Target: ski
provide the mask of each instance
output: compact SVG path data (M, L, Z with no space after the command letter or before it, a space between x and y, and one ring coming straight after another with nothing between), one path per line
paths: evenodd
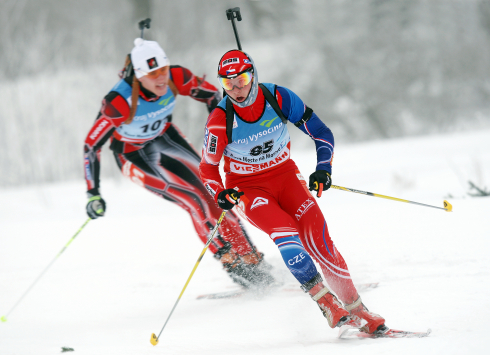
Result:
M366 291L367 290L377 288L379 284L379 282L374 282L376 283L367 283L359 284L355 285L356 288L358 292Z
M390 329L383 333L373 334L369 334L361 331L357 328L353 327L349 325L345 325L340 328L338 338L341 339L364 338L420 338L427 337L431 333L431 329L429 329L425 332L415 332Z
M238 298L249 292L245 289L241 289L239 290L220 292L216 293L204 294L197 296L197 299L219 299L234 298Z
M254 294L254 291L249 290L245 289L239 289L237 290L220 292L207 294L204 294L197 296L197 299L219 299L236 298L241 297L248 294ZM365 291L369 289L377 288L379 284L378 282L374 283L368 283L360 284L356 285L356 289L360 292ZM280 291L289 292L294 292L303 291L298 287L294 287L291 286L279 288Z

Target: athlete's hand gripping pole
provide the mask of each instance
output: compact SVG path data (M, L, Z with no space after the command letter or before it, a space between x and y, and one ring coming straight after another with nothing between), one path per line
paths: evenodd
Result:
M231 20L232 25L234 32L237 44L239 50L242 50L237 30L234 20L237 19L237 21L241 21L242 19L240 12L240 7L236 7L226 10L226 15L228 20Z
M444 207L439 207L425 204L407 200L402 199L388 196L369 192L358 190L348 188L334 185L330 186L335 189L361 194L365 195L392 200L402 202L428 207L444 210L448 212L452 212L452 205L446 200L444 200L443 205L444 203Z
M244 195L244 192L239 192L233 189L225 189L218 194L217 198L217 202L220 208L224 209L225 210L229 210L239 203L239 200L242 195Z
M34 286L50 267L56 260L65 250L77 236L88 223L91 219L92 218L88 218L85 222L70 240L65 245L52 261L50 263L41 273L29 287L15 304L9 311L5 316L0 317L1 322L6 322L8 317L11 313ZM100 212L102 211L98 211L96 212Z
M104 216L106 208L106 204L104 199L99 195L95 195L90 197L86 206L87 215L92 219L96 219L100 217Z
M316 171L310 175L309 180L309 190L312 191L312 190L317 191L317 197L321 197L323 191L327 190L331 187L332 183L331 174L324 170L318 170Z
M210 244L224 217L227 211L228 210L224 210L221 215L216 224L213 230L211 231L210 236L197 261L181 292L170 313L158 336L155 335L155 333L152 333L150 341L152 345L156 346L158 344L160 336L162 333L165 327L176 307L182 296L192 277L203 257Z

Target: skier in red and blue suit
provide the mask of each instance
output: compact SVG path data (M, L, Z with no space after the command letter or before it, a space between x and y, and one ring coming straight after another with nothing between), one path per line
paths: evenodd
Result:
M331 186L332 162L334 147L334 138L332 132L296 94L287 88L268 83L259 84L257 70L251 57L241 50L231 50L224 54L218 65L218 78L227 95L211 113L206 124L200 171L201 179L221 208L228 210L234 207L252 224L269 235L278 247L287 266L306 292L315 300L332 328L346 324L353 325L368 333L383 332L387 330L382 317L366 309L353 283L346 263L330 237L324 216L310 191L317 190L317 197ZM314 140L317 154L316 171L310 175L308 185L290 156L290 137L286 125L287 121L293 124ZM226 177L226 186L222 181L218 166L224 156L224 170ZM325 286L313 260L319 264L330 289Z
M121 74L121 79L104 98L100 111L85 140L84 150L85 174L88 198L87 213L93 219L103 216L107 207L101 196L99 180L101 147L109 140L117 163L124 176L153 193L185 209L191 217L196 232L203 243L207 242L208 235L220 216L221 211L200 180L198 170L200 159L199 155L172 121L172 117L177 95L188 96L207 105L208 110L212 111L221 98L218 89L183 67L170 64L166 55L157 42L135 39L135 46L127 59L125 68ZM224 219L209 248L220 261L233 280L244 287L257 288L268 286L274 282L269 266L263 261L263 254L258 252L235 214L229 212Z

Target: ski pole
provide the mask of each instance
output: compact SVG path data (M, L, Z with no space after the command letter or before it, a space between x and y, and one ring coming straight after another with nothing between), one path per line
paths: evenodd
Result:
M155 333L152 333L150 341L152 345L156 346L158 344L160 336L162 333L165 327L176 307L182 296L192 277L202 259L212 240L222 221L227 211L228 210L223 210L220 217L217 222L213 230L211 231L210 236L197 261L181 292L170 313L158 336L155 335Z
M358 190L348 188L334 185L331 185L331 188L365 195L392 200L402 202L428 207L444 210L448 212L452 212L452 205L446 200L443 201L444 207L439 207L425 204L407 200L402 199L388 196L369 192ZM321 195L321 191L323 188L320 183L320 188L318 193L318 197L322 196Z
M61 250L51 262L41 273L24 293L16 303L9 311L6 315L0 317L1 322L6 322L7 318L10 314L17 306L28 293L34 286L44 274L51 266L56 260L65 250L77 236L88 223L91 219L92 218L88 218L85 222L70 240L65 245ZM103 212L102 210L98 210L97 212Z
M231 20L232 25L234 32L237 44L239 50L242 50L237 30L234 20L236 17L237 21L241 21L242 19L240 12L240 7L236 7L226 10L226 15L228 20Z

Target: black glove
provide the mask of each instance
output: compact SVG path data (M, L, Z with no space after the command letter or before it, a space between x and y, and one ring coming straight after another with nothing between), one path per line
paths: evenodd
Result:
M106 205L105 201L102 199L100 195L90 196L86 208L86 209L88 216L92 219L96 219L100 217L104 216Z
M234 206L238 204L240 196L244 195L244 192L239 192L233 189L225 189L218 194L217 202L218 202L219 207L225 210L229 210L233 208Z
M207 108L209 113L211 113L221 100L223 98L218 90L207 102Z
M309 180L309 190L312 191L312 190L317 191L317 197L321 197L323 191L327 190L332 186L331 174L324 170L318 170L316 171L310 175Z

